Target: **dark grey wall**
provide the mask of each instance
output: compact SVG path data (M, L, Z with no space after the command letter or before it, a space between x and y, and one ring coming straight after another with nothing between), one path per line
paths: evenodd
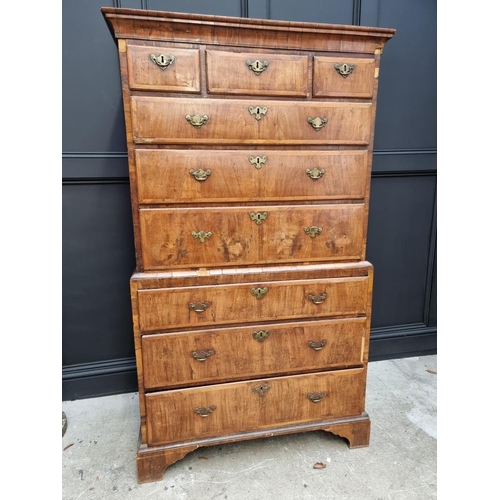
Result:
M100 12L100 7L109 6L248 17L388 27L397 29L397 33L385 48L381 63L367 257L375 265L372 332L370 360L436 353L436 161L436 0L275 0L117 0L113 1L93 0L79 1L63 0L63 92L62 96L63 112L63 305L63 400L137 390L128 281L135 267L123 112L116 46Z

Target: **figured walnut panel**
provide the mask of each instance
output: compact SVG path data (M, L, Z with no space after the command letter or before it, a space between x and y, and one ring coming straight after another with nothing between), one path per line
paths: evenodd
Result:
M234 99L190 99L163 97L131 96L132 131L135 144L173 144L177 143L216 144L321 144L368 145L371 138L372 103L322 102L313 101L305 102L271 101L264 98L248 100ZM309 118L325 118L329 121L322 129L316 130L308 123ZM198 127L191 125L186 117L196 116L209 117L205 124ZM259 121L249 111L250 107L267 108L266 112Z
M170 269L189 266L206 267L251 264L264 264L268 262L291 262L337 260L360 260L364 249L363 230L365 207L360 204L313 206L263 206L199 208L149 208L140 210L140 219L144 269L149 270ZM313 237L305 230L319 227L322 232ZM192 234L207 233L202 239ZM259 221L252 220L252 216L263 218Z
M247 381L196 388L173 390L166 392L146 394L148 444L152 446L198 438L205 438L263 429L278 425L297 424L335 418L361 415L364 410L364 393L366 374L365 369L349 369L331 372ZM308 395L319 394L324 395L319 402L312 402ZM206 418L196 413L196 409L208 409Z
M164 150L136 149L135 154L139 203L143 204L253 201L318 200L361 200L365 197L366 187L368 151L288 151L259 148L245 151L239 150L180 150L176 149ZM205 180L196 180L194 174L202 169L205 173Z
M143 333L197 326L213 326L239 323L284 320L313 317L317 318L337 316L365 316L371 296L369 289L369 279L365 277L348 278L265 282L230 285L220 285L138 290L139 328ZM198 313L189 308L189 304L209 304L205 311ZM260 300L252 294L252 289L267 288L267 293ZM325 299L321 304L315 304L310 300L309 295L324 295Z
M237 327L142 336L142 352L144 371L144 385L146 389L158 389L230 381L269 375L326 370L333 368L343 368L364 362L364 346L368 329L366 317L312 322L256 325L251 327Z

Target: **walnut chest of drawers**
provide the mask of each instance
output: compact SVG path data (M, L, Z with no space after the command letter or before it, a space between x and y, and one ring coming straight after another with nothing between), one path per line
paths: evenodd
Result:
M389 29L233 18L109 8L101 9L118 46L126 127L137 268L130 280L141 417L137 462L139 483L161 479L165 468L196 448L254 438L322 429L346 438L351 448L369 445L370 419L364 411L372 296L373 268L365 259L371 168L380 53L395 31Z

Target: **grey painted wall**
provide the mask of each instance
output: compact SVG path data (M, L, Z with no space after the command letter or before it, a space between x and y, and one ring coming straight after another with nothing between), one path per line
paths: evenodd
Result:
M101 0L63 0L63 95L63 232L62 236L63 252L63 399L72 399L137 390L128 281L135 267L123 112L116 46L100 12L101 7L106 6L342 24L356 24L394 28L398 31L387 45L382 56L376 129L367 257L375 266L371 352L370 360L436 352L436 162L436 0L317 0L310 2L298 0L127 0L108 2Z

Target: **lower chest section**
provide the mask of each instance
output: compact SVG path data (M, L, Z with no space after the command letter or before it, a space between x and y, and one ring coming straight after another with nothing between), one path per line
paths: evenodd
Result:
M135 337L142 398L143 442L151 447L218 438L311 424L320 426L322 421L360 417L364 411L366 372L371 310L372 268L368 263L350 264L326 264L245 269L237 268L206 270L206 272L172 272L167 274L137 273L132 280Z

